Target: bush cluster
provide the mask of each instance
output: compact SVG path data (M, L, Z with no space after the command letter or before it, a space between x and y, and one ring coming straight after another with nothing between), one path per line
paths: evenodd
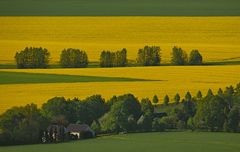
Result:
M189 59L187 54L182 48L174 46L172 50L172 56L171 63L174 65L199 65L203 64L203 58L199 51L197 50L192 50L190 54Z
M72 68L87 67L88 65L88 57L85 51L82 51L78 49L74 49L70 48L68 49L64 49L61 54L60 57L60 63L62 67L67 68Z
M43 48L27 47L25 49L21 51L16 53L15 58L17 65L18 68L47 68L48 66L50 54L47 49Z
M127 51L124 47L122 50L114 52L108 51L102 51L100 57L100 66L103 67L123 67L127 66Z

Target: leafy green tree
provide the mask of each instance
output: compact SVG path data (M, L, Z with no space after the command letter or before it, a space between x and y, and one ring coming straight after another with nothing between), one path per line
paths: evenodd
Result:
M5 132L1 132L0 135L0 146L14 145L12 144L14 144L13 140L11 136L11 133L6 131Z
M113 109L115 109L113 110L107 113L102 117L100 118L101 130L104 132L118 132L122 131L119 129L121 129L119 125L120 122L118 122L119 116L122 116L122 112L121 115L117 115L115 111L115 110L116 109L117 112L117 108L114 107L119 106L121 105L117 104L113 104L115 105L110 108ZM126 119L128 118L126 117L125 117ZM119 110L118 112L120 112Z
M197 96L197 99L202 99L202 95L201 91L198 91L197 94L196 98Z
M29 104L24 107L14 107L8 110L0 116L0 127L6 141L3 143L7 145L18 144L28 144L39 143L41 135L41 130L45 129L48 124L48 120L42 116L40 111L35 104Z
M160 126L159 121L161 121L157 118L154 118L152 122L152 130L155 131L159 131L160 130Z
M192 117L190 117L187 122L187 128L193 130L191 131L195 130L195 128L194 121Z
M42 109L44 116L48 117L48 118L52 119L57 116L62 115L66 117L67 119L68 117L68 110L67 112L68 107L66 99L63 97L56 97L49 99L47 102L42 105Z
M219 87L218 94L220 96L224 95L223 94L223 90L220 88Z
M192 97L190 93L191 92L187 92L185 96L185 100L186 102L190 102L192 99Z
M91 129L93 129L96 134L99 134L101 131L101 126L99 122L94 120L91 125Z
M157 95L154 95L153 98L153 102L156 106L158 104L159 100Z
M145 114L149 114L150 115L154 112L154 108L151 102L148 98L145 98L141 100L141 111Z
M212 131L219 131L223 129L223 125L225 121L225 114L224 110L226 106L226 104L222 98L218 96L213 96L210 98L205 98L205 101L202 102L198 104L198 106L196 114L194 117L194 123L198 129L206 129Z
M194 116L196 112L196 106L194 102L190 100L191 101L185 102L184 101L183 106L182 109L184 114L184 118L186 118L181 120L185 122L186 124L187 122L187 121L189 118Z
M174 46L172 50L172 56L171 63L174 65L186 65L188 62L188 58L187 53L183 50L181 49L183 48L179 48L175 46Z
M62 125L63 126L67 126L68 124L69 123L67 118L65 117L67 116L61 115L55 115L57 116L53 116L51 119L51 122L54 124Z
M87 67L88 65L88 57L86 52L78 49L68 48L69 49L64 49L61 54L60 57L60 63L62 67L67 68L72 68Z
M136 97L135 97L131 94L127 94L122 96L117 97L117 99L118 101L114 103L111 107L110 111L103 116L100 121L101 121L103 131L115 132L126 131L131 131L132 125L131 121L129 120L131 115L135 120L138 119L142 112L141 111L141 106L139 102Z
M225 130L228 131L235 132L240 131L240 125L239 127L240 119L240 108L236 106L232 108L229 113L227 117L226 123L226 127Z
M102 51L101 55L100 56L100 66L103 67L112 67L113 66L112 59L112 53L109 51Z
M106 113L108 109L104 99L100 96L102 95L95 95L91 96L87 98L82 102L85 102L86 103L86 107L88 110L88 116L90 120L89 121L90 125L92 122L92 121L97 120Z
M47 68L48 66L50 54L47 49L41 47L37 48L33 47L27 47L23 50L18 52L17 51L15 55L15 59L17 66L17 68Z
M183 121L187 120L187 116L184 110L183 105L182 105L180 106L179 106L173 109L171 113L171 117L172 116L176 117L177 121ZM186 103L184 102L180 104Z
M113 104L117 102L118 102L118 100L117 96L113 95L115 96L113 96L108 100L106 104L107 104L108 108L109 110Z
M234 93L234 89L233 86L229 86L231 87L226 87L226 90L225 88L224 94L231 95L235 94Z
M189 118L194 116L196 112L196 106L194 102L190 101L186 102L182 102L181 105L180 105L172 110L172 112L171 116L175 116L175 117L178 121L182 121L177 124L179 125L178 128L181 129L185 129L187 124L187 122ZM183 123L185 124L182 124Z
M167 94L164 98L164 105L168 105L169 103L169 96Z
M87 106L86 102L80 100L76 98L75 98L71 100L67 100L67 105L66 107L67 109L65 113L64 111L65 115L65 116L69 122L70 123L75 123L84 124L82 123L88 124L90 125L93 120L93 116L92 116L90 111L91 111Z
M240 84L239 82L236 86L235 91L236 89L236 93L240 93Z
M112 53L116 55L114 55L115 57L113 59L113 66L116 67L123 67L127 66L127 51L124 47L123 49L119 51L118 51Z
M164 129L176 129L177 127L177 121L176 117L172 116L165 116L167 117L163 117L160 119L160 123L163 127L164 125Z
M165 119L160 119L159 124L158 130L159 129L158 131L165 131L167 129L168 125L164 120Z
M177 126L176 126L178 130L183 130L187 129L187 125L185 121L180 120L178 121L177 122Z
M180 95L178 93L174 96L174 100L176 104L179 104L180 102Z
M160 47L158 46L145 46L144 48L140 49L139 49L138 53L137 62L139 65L146 66L155 66L160 65L161 59L160 51L161 51Z
M212 97L214 95L211 89L209 89L207 93L206 97Z
M201 54L200 54L198 50L192 50L189 57L189 64L192 65L201 65L203 62L203 58Z

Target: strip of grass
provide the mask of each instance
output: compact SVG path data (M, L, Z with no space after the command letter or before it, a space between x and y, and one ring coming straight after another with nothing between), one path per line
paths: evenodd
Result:
M0 15L11 16L72 16L147 16L160 16L158 15L167 16L240 16L240 0L0 0Z
M130 78L112 77L108 77L88 76L84 76L68 75L48 74L31 73L17 72L9 72L1 71L0 74L0 84L20 84L39 83L65 83L84 82L116 82L135 81L152 81L150 80L138 79Z
M213 61L208 62L204 62L202 65L202 66L206 66L211 65L211 66L216 65L240 65L240 60L236 60L238 61L217 61L213 62ZM17 69L17 66L14 64L0 64L0 69ZM99 66L99 62L90 62L87 68L102 68ZM61 65L57 64L52 64L50 65L49 65L48 69L57 69L62 68ZM138 67L139 65L135 63L132 63L135 61L131 61L131 63L128 63L128 67ZM168 63L161 63L161 66L173 66L172 64ZM189 65L184 65L187 66Z
M41 144L33 145L15 146L1 147L0 150L2 152L43 152L50 151L67 152L65 151L77 152L81 151L86 152L107 152L105 151L114 152L239 152L240 150L239 139L240 141L240 134L234 133L222 133L200 132L164 132L160 133L140 133L119 135L105 136L94 139L84 140L64 143L54 144Z

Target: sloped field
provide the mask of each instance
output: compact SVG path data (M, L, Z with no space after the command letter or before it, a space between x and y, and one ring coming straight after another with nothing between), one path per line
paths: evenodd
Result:
M58 74L56 83L44 82L40 79L38 84L35 78L33 83L29 78L29 82L19 84L15 84L10 80L13 84L0 84L0 88L1 92L0 97L0 111L3 111L13 106L20 105L24 105L32 102L40 105L49 99L55 96L64 96L68 98L78 97L83 98L95 94L100 94L107 99L114 95L120 95L126 93L132 93L140 99L146 97L152 98L154 94L158 95L161 101L166 94L170 95L171 100L175 94L178 93L183 97L187 91L190 91L194 96L199 89L205 94L210 87L215 93L218 88L230 85L235 85L240 82L240 66L236 65L234 66L180 66L146 67L109 68L94 68L72 69L32 69L20 70L18 69L0 70L1 71L15 72L35 73L51 74L49 76L53 74ZM82 76L93 78L98 78L97 81L93 81L97 79L87 79L90 81L85 82L81 80ZM66 81L67 79L71 79L71 75L80 76L71 80ZM28 81L28 78L24 79L24 81ZM9 76L8 79L12 79ZM18 77L22 79L24 78Z

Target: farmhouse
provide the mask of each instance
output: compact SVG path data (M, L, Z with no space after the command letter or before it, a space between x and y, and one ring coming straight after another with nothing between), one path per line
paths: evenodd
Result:
M91 138L95 137L95 132L86 124L70 124L66 129L66 133L68 133L72 139L80 139Z

